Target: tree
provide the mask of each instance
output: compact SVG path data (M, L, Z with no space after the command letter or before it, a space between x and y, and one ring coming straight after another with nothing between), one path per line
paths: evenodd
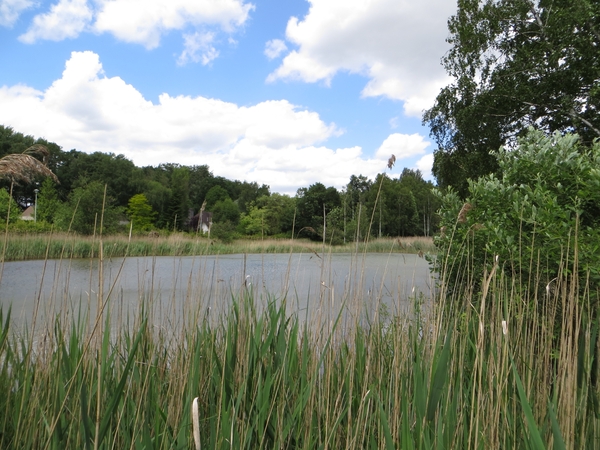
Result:
M440 92L433 107L424 114L423 122L429 125L438 147L434 154L433 172L440 187L453 186L463 197L467 192L467 180L499 171L497 159L489 153L504 145L514 146L530 125L551 135L554 131L578 133L583 144L590 145L593 138L600 136L600 59L597 54L600 43L600 2L587 0L458 0L458 12L449 21L451 50L443 60L444 68L455 81Z
M264 219L268 225L271 234L290 233L294 227L294 216L296 204L295 199L287 195L276 193L268 195L263 195L257 198L253 205L265 212Z
M160 228L168 226L170 218L168 212L171 195L171 190L159 181L149 180L147 181L146 188L143 193L147 199L153 210L157 212L156 225Z
M128 201L136 192L131 182L135 167L132 161L128 160L124 155L117 155L109 153L96 152L89 154L72 149L69 153L62 152L61 157L50 161L50 168L55 163L57 176L61 179L61 188L65 196L76 187L77 180L83 177L89 182L96 181L107 185L108 195L115 199L117 205L125 207Z
M259 198L269 197L270 193L269 186L264 184L260 186L255 182L241 182L240 185L240 192L239 196L237 200L238 206L241 212L246 212L250 205L254 202Z
M53 223L55 215L61 204L56 188L56 185L51 178L46 178L42 184L37 199L37 220Z
M170 165L170 193L169 204L167 209L168 221L167 225L174 228L183 229L188 219L190 206L189 199L189 170L186 166Z
M268 235L272 233L268 222L266 219L267 211L266 209L260 209L253 205L246 214L242 214L240 221L241 228L243 232L249 235Z
M222 186L216 185L211 188L207 193L205 198L207 210L212 210L214 206L217 202L226 200L227 199L232 200L228 193Z
M240 213L238 208L236 204L227 196L224 200L220 200L215 203L212 208L213 218L213 223L220 223L229 222L233 225L236 225L239 221L240 217Z
M128 205L127 214L131 221L133 229L137 231L145 231L150 230L153 226L154 219L156 215L144 194L136 194L129 200Z
M103 231L111 232L116 228L122 209L116 206L116 201L111 197L105 195L105 185L97 181L87 182L84 180L80 180L77 187L70 193L67 203L62 205L55 215L55 222L61 229L66 230L70 229L78 233L89 235L100 232L101 221L103 225Z
M316 183L307 188L298 188L296 204L297 204L296 229L309 228L316 230L323 227L324 216L336 207L341 206L341 199L339 194L334 187L327 188L321 183Z
M438 220L436 212L439 207L439 201L433 194L434 185L429 181L424 180L420 171L404 168L398 180L399 185L405 188L413 195L418 216L417 222L411 234L429 236L437 229Z

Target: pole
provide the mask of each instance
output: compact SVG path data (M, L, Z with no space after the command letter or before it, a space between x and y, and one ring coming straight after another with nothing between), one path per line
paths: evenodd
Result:
M37 196L39 191L38 189L34 189L35 198L34 203L34 222L37 222Z

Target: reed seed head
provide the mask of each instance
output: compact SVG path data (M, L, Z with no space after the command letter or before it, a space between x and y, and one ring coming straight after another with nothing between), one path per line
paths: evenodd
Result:
M393 165L394 166L396 159L395 155L393 153L388 160L388 161L387 165L388 169L392 169Z
M0 159L0 178L5 178L14 183L21 183L30 184L39 176L51 177L56 183L60 183L56 176L47 166L48 159L50 154L46 147L40 144L36 144L26 149L23 153L11 154L7 155ZM42 157L41 161L31 155L38 155Z
M196 450L200 450L201 448L200 438L199 421L199 412L198 397L193 399L192 406L192 411L193 433L195 445Z
M465 223L466 221L468 212L473 208L472 204L471 204L467 202L462 207L460 211L457 219L459 223Z

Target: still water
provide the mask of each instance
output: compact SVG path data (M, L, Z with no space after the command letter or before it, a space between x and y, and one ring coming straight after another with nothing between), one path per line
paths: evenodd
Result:
M371 313L383 305L388 314L396 314L406 310L415 294L423 293L426 299L431 297L434 283L426 260L410 254L369 254L365 255L343 254L320 255L304 253L300 254L244 254L183 257L144 257L116 258L104 261L101 268L98 260L5 262L0 283L0 305L5 312L11 304L13 321L20 325L31 322L34 316L47 318L67 310L74 314L84 312L93 318L98 304L105 303L113 315L117 312L120 317L134 315L141 305L152 310L156 317L180 320L190 311L199 311L206 315L226 310L233 297L239 298L240 294L250 294L258 305L270 300L285 301L289 312L297 312L308 317L318 311L334 315L343 310L345 315L353 311L357 314Z

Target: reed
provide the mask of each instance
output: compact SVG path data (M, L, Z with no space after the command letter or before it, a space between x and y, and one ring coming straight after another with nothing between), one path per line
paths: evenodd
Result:
M115 235L103 237L104 249L107 257L141 256L182 256L255 253L288 253L323 252L323 244L307 240L289 239L241 240L226 244L216 241L181 233L158 238L142 237L131 237ZM4 261L17 261L50 258L55 259L64 258L71 259L89 258L99 254L99 242L93 238L64 233L23 234L19 233L9 233L4 254ZM435 249L431 238L417 237L408 238L380 238L364 243L333 246L326 245L327 252L338 253L351 253L356 251L378 253L417 253L434 254Z
M11 329L10 310L0 309L0 448L194 448L192 402L197 398L198 434L202 448L404 448L594 448L600 436L596 356L598 321L592 313L593 291L572 288L573 271L565 271L545 298L528 297L498 263L476 285L464 284L450 294L432 298L415 296L411 313L397 317L383 311L348 322L341 315L305 318L287 307L292 300L256 296L250 288L241 289L227 308L207 315L203 297L190 294L183 317L157 317L150 297L141 292L138 312L114 325L120 304L106 292L104 319L94 331L86 314L86 306L66 308L33 331ZM101 333L98 347L93 342L94 332Z

